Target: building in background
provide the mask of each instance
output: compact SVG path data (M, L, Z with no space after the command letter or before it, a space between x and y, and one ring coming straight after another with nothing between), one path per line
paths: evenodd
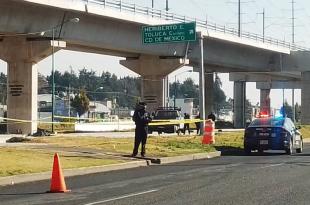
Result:
M198 114L197 113L197 109L194 109L194 99L192 98L183 98L179 99L169 99L169 103L170 107L171 105L173 106L175 101L175 107L176 107L181 109L181 113L183 116L185 112L186 113L190 114L190 116Z

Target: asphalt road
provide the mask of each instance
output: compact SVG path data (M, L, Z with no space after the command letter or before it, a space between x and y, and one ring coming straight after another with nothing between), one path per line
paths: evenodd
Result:
M64 204L81 205L111 204L120 205L172 205L189 204L193 205L202 204L236 204L241 205L266 204L271 205L282 204L310 204L310 144L305 147L304 153L291 156L280 154L269 153L260 155L255 153L251 156L242 156L241 153L235 152L219 158L178 163L174 164L144 167L76 177L66 179L67 185L72 190L70 193L58 194L45 193L49 188L49 182L45 181L0 187L0 204L7 205L14 204L54 204L60 205Z

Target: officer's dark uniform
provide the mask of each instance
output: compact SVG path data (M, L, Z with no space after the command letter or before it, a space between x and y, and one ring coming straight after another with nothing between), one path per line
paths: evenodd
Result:
M197 132L197 136L199 134L200 130L200 123L202 122L195 122ZM198 113L198 116L197 114L196 119L200 119L200 113Z
M148 129L148 123L151 122L151 118L147 112L146 113L145 108L146 104L144 102L140 102L136 107L133 117L133 121L134 120L136 125L135 134L135 140L133 152L132 156L136 156L138 154L138 150L140 143L142 143L141 152L141 156L144 157L145 155L145 147L147 139Z
M190 134L190 130L189 123L185 123L184 125L184 129L183 133L184 135L187 129L189 134ZM184 113L184 119L188 120L189 118L190 120L190 115L186 113Z

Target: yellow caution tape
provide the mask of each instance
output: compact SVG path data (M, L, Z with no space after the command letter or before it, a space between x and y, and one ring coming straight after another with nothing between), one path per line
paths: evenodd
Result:
M27 123L36 122L42 124L56 124L73 125L77 123L73 122L56 122L58 121L53 122L49 121L31 120L24 120L20 119L8 118L0 117L0 119L8 121L9 122L1 122L0 124L12 124ZM203 120L197 119L183 119L181 120L154 120L148 124L149 126L166 125L170 125L187 124L194 123L203 122ZM79 118L63 116L55 116L55 118L72 119L79 119ZM103 124L110 125L114 122L104 122L106 123L102 123L99 125L105 125ZM130 125L133 123L120 123L123 125ZM85 120L90 119L95 120L92 118L84 118L79 120ZM41 118L44 119L48 119L52 117L47 117L45 118ZM115 122L115 124L119 124L119 122ZM210 121L209 118L208 120L204 120L206 121ZM105 119L101 119L99 120L103 120Z

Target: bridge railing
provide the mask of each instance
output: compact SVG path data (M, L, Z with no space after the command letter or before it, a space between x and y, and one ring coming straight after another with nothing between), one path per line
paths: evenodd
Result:
M156 18L161 20L170 21L174 23L189 22L196 22L197 27L203 28L209 30L243 38L276 46L281 47L288 48L291 50L310 50L309 48L304 47L281 40L274 38L268 37L253 33L247 32L240 32L240 37L237 29L224 26L208 21L205 21L183 15L175 14L167 11L146 7L141 6L134 4L124 2L121 0L80 0L87 4L92 4L100 6L104 8L109 8L118 10L122 12L127 12L135 14L145 15L149 17Z

